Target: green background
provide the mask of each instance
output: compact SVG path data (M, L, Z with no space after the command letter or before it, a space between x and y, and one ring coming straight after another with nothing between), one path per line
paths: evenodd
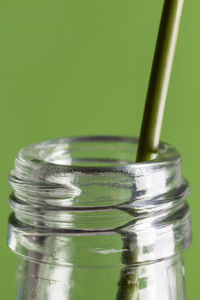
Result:
M28 144L45 139L67 136L108 134L138 136L140 127L145 97L155 42L163 1L109 0L47 0L0 0L0 37L1 41L0 52L0 79L1 115L0 120L1 142L1 175L1 207L0 214L1 246L0 250L1 260L0 278L2 299L12 299L14 294L16 256L7 249L6 242L7 219L10 211L8 207L7 200L10 190L7 184L7 174L13 166L13 160L20 148ZM184 254L186 269L186 281L189 300L197 299L200 294L199 273L199 251L200 247L199 230L199 212L200 208L199 195L199 117L200 101L199 79L200 59L199 19L200 4L198 0L185 2L181 27L170 85L162 134L162 140L175 145L182 154L184 175L189 180L191 188L190 204L193 228L193 244Z

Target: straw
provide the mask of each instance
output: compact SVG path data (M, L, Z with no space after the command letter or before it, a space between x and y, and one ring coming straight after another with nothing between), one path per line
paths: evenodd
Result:
M139 162L151 160L155 158L157 154L159 146L161 128L162 124L163 116L167 94L169 82L172 66L175 49L178 33L179 26L182 10L184 0L165 0L161 20L152 67L146 100L142 124L136 161Z

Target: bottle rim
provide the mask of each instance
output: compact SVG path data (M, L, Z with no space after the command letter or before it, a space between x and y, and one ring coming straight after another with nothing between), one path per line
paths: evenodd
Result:
M175 148L169 144L161 142L160 143L158 154L155 159L150 161L140 162L135 162L134 159L136 156L137 147L138 143L138 138L133 137L115 136L81 136L77 137L72 137L57 139L48 140L37 143L32 144L24 148L20 151L16 160L21 164L32 166L38 165L42 168L55 168L64 169L69 172L74 172L79 171L83 173L95 173L114 172L118 171L125 172L130 172L139 169L159 168L169 164L179 164L181 161L179 152ZM47 157L41 157L40 155L41 151L43 154L51 148L55 147L54 154L59 150L58 147L63 147L76 146L79 142L81 145L89 143L91 147L96 143L100 144L103 143L116 143L117 148L122 143L126 145L132 146L132 149L128 149L128 151L132 150L133 153L131 161L122 161L119 165L116 161L116 165L111 165L107 164L97 165L89 166L91 165L81 165L77 163L61 163L49 161Z

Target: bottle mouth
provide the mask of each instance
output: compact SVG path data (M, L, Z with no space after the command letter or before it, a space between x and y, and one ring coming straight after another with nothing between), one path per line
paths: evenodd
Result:
M11 206L14 211L18 206L21 211L20 204L25 204L28 208L36 205L41 208L46 207L71 210L84 209L112 209L119 205L130 206L141 213L142 212L147 213L153 210L161 209L162 205L166 206L169 201L165 199L185 198L188 193L188 186L182 177L181 170L181 159L176 149L166 143L161 143L157 158L151 161L140 163L134 163L138 141L136 138L112 136L87 136L85 137L69 138L46 141L31 145L21 150L18 155L15 161L15 167L11 172L9 178L9 182L14 192L10 202Z
M128 204L136 205L137 201L150 199L154 198L155 204L161 196L176 193L183 185L185 189L185 182L182 178L181 169L181 159L176 149L169 145L164 143L160 144L159 152L157 158L151 161L140 163L134 163L135 159L138 142L136 138L112 136L87 136L85 137L69 138L46 141L31 145L21 150L18 155L15 161L15 167L11 172L9 178L9 183L13 189L16 198L30 205L36 204L41 205L52 205L71 208L112 207L117 205Z

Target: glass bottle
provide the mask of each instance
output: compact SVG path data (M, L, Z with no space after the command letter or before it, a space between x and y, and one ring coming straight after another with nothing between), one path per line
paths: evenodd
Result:
M137 138L101 136L70 138L46 141L31 145L21 150L15 161L15 166L9 177L9 182L13 190L9 202L13 211L9 220L8 246L19 256L16 300L95 300L185 300L184 272L182 253L189 245L191 240L189 210L186 200L189 190L187 182L183 179L181 171L181 160L177 151L170 145L161 143L159 153L155 160L142 163L134 163L137 146Z

